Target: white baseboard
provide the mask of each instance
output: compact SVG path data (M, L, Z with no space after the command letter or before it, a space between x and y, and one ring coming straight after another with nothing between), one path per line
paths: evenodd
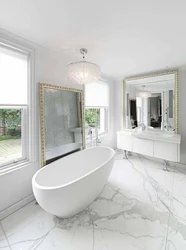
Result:
M0 221L7 217L8 216L15 212L29 203L35 200L35 198L33 194L32 194L27 197L16 203L11 206L0 212Z

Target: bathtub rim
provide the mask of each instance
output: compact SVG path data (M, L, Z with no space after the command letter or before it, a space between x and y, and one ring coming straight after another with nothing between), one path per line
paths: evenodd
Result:
M34 187L41 190L54 190L67 187L75 183L91 174L97 171L101 168L114 157L116 153L115 153L114 149L113 149L109 147L104 146L100 146L98 147L93 147L83 150L84 151L91 150L95 148L105 148L111 150L113 153L113 155L109 157L109 158L96 168L89 172L74 180L65 184L56 186L52 186L48 187L41 185L36 182L36 178L39 173L45 170L45 168L50 167L50 164L47 165L40 169L33 175L32 180L32 187ZM77 153L81 153L81 151L79 152L75 152ZM57 160L58 161L62 159Z

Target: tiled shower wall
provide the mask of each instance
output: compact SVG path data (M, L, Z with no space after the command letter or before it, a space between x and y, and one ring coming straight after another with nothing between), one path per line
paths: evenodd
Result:
M66 91L54 90L47 89L44 94L45 104L44 103L45 123L46 146L46 150L49 149L74 142L74 133L71 131L75 128L79 127L78 116L78 109L77 105L78 93Z

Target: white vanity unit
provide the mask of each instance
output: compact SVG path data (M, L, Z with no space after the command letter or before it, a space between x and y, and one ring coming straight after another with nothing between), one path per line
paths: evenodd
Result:
M179 162L180 160L180 150L181 136L178 134L171 133L158 131L147 131L149 130L138 132L132 129L124 129L126 130L118 131L117 134L117 146L118 148L123 150L137 153L162 159L168 161Z

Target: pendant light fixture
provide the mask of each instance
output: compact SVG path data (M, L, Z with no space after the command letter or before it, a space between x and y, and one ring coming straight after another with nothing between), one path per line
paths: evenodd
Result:
M86 84L98 81L101 77L101 70L99 66L98 65L84 60L85 58L85 56L88 52L88 50L84 48L83 47L80 51L80 52L83 56L83 60L78 62L70 63L67 67L67 73L69 78L80 84Z
M151 97L151 92L150 92L146 90L145 89L145 85L142 86L143 90L137 92L136 96L140 98L145 98L143 99Z

